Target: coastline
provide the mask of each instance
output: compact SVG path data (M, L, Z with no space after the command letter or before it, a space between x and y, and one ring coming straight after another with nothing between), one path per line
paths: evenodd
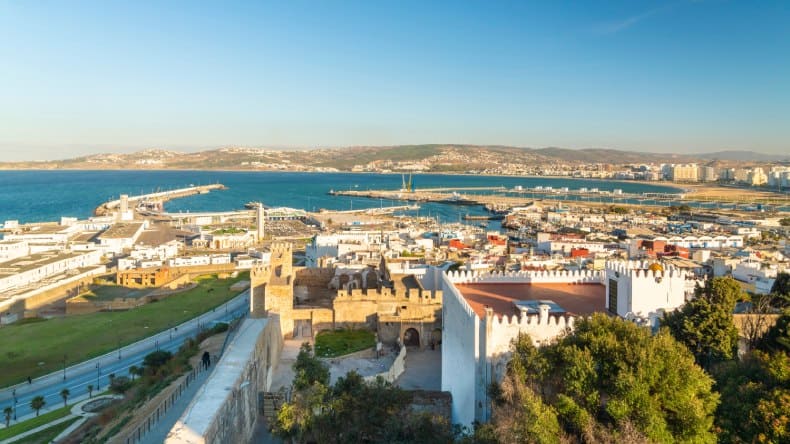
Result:
M631 184L642 184L673 189L673 192L686 192L687 190L679 186L696 185L705 185L678 182L656 181L646 181L600 178L587 178L557 175L515 175L493 174L474 174L462 172L393 172L339 171L318 171L296 170L292 171L227 168L81 168L5 168L0 165L0 172L9 171L35 171L39 172L58 171L92 172L107 171L117 171L132 172L139 171L162 172L173 171L251 173L292 173L315 174L345 174L368 175L389 175L396 176L404 174L423 175L473 177L484 177L518 179L556 179Z

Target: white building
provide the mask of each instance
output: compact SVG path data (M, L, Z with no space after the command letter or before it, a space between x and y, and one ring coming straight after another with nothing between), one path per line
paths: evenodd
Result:
M87 252L47 253L30 255L4 262L0 271L0 295L5 291L26 286L43 280L55 275L99 264L101 259L101 253L97 250Z
M117 223L111 226L98 236L100 248L107 254L120 254L123 250L132 248L139 237L147 226L147 222L129 223Z
M388 241L391 237L398 238L398 233L393 232L369 231L360 231L356 232L339 233L327 235L316 235L306 247L306 259L305 263L307 267L317 267L320 258L324 257L333 258L337 258L353 252L362 251L381 251L383 247L383 243Z
M648 321L651 326L656 326L663 313L672 311L681 306L691 297L698 282L691 274L671 266L664 267L656 263L648 265L644 262L611 262L606 265L605 273L606 299L606 307L608 311L625 319L642 319Z
M2 262L25 256L31 253L27 241L21 240L4 240L0 242L0 262Z
M421 281L425 289L443 291L442 369L442 390L452 393L452 422L468 426L475 421L488 421L491 411L488 388L492 382L501 381L509 358L511 341L521 333L527 333L536 345L541 345L572 329L575 317L608 310L607 290L611 279L611 288L616 292L614 306L622 307L616 313L634 320L640 315L646 318L660 309L673 309L682 304L694 281L687 280L685 274L677 271L647 273L641 269L647 264L609 262L605 271L548 271L495 273L459 272L444 273L434 267L427 270ZM542 284L534 290L542 299L532 298L532 284ZM631 313L621 310L630 307Z

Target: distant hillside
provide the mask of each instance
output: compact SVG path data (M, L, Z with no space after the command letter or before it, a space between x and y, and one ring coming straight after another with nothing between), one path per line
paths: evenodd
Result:
M401 171L406 170L446 172L468 171L490 173L520 171L526 173L584 164L611 164L615 165L649 163L709 162L738 161L752 162L783 160L790 156L767 155L742 151L727 151L697 155L665 154L625 151L601 148L571 149L551 147L538 149L491 145L432 144L428 145L364 146L326 149L290 150L241 147L229 147L189 153L157 149L150 149L128 154L106 153L48 162L0 162L0 168L5 169L221 169L248 170L323 171Z
M790 161L790 154L767 154L750 151L740 151L734 150L732 151L721 151L701 154L697 156L704 159L732 161L755 162L769 162Z

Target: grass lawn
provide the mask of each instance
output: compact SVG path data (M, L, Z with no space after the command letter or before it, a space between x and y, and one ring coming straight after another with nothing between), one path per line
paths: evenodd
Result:
M218 306L240 293L229 289L236 282L249 279L248 273L240 273L237 277L221 280L212 275L197 278L198 285L194 288L129 311L104 312L50 319L42 322L15 324L0 328L0 360L3 370L0 374L0 388L23 381L28 376L37 377L62 369L65 354L67 365L75 364L116 349L119 344L126 345L167 329Z
M48 444L63 431L73 423L80 419L79 417L75 417L53 426L33 434L16 442L20 444Z
M375 346L375 340L373 332L366 330L359 329L351 330L322 331L318 333L315 340L315 352L317 357L335 357L351 353L369 348Z
M96 285L86 292L80 295L89 298L94 298L100 300L112 300L119 297L126 298L137 298L145 296L153 290L151 289L132 289L117 285Z
M25 421L16 424L12 424L9 428L5 428L4 417L2 428L0 428L0 441L4 440L53 421L66 416L70 414L71 406L66 407L62 407L56 410L51 411Z

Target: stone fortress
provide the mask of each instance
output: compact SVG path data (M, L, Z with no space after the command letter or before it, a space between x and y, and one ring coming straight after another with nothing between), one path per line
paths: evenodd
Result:
M427 290L416 276L408 274L390 274L383 258L378 267L370 266L364 269L322 268L293 267L292 262L292 246L288 244L272 244L270 264L256 265L251 271L251 312L266 316L275 312L279 317L283 338L312 337L322 330L342 328L366 328L377 332L379 341L386 344L395 344L399 337L405 345L424 347L441 340L442 291L438 289Z

